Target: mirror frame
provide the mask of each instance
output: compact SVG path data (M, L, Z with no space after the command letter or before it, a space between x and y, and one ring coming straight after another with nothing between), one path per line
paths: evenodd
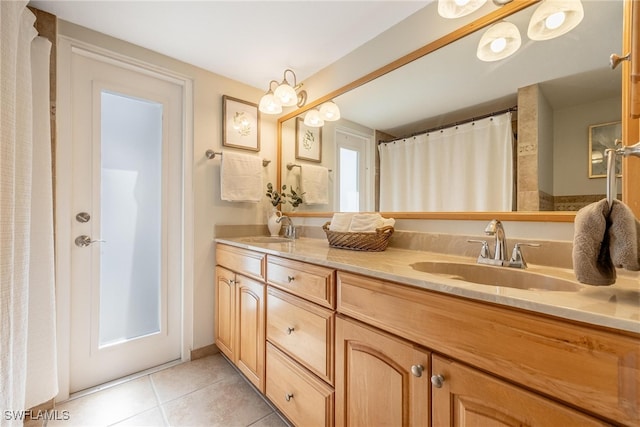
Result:
M284 122L342 94L354 89L462 38L539 2L541 0L516 0L490 13L485 15L462 27L400 58L369 73L350 83L327 94L306 105L279 118L277 122L277 183L279 189L282 178L282 128ZM576 212L547 211L488 212L381 212L382 215L402 219L474 220L490 220L494 218L507 221L574 222ZM629 92L625 72L630 66L627 61L623 66L623 84L621 88L623 95L622 120L624 145L631 145L625 141L635 141L638 137L637 124L635 133L629 121L627 94ZM623 158L623 198L633 209L640 204L640 195L634 196L628 187L631 182L630 176L636 173L629 173L630 158ZM631 34L630 27L631 1L626 0L624 5L623 46L624 52L629 50ZM293 217L331 217L334 212L291 212L286 214Z

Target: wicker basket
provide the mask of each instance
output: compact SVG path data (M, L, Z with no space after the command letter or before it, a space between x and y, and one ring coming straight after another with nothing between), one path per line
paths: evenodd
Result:
M387 248L390 238L394 231L393 226L387 226L375 229L375 232L338 232L329 230L330 222L326 222L322 227L326 234L330 246L337 248L361 251L383 251Z

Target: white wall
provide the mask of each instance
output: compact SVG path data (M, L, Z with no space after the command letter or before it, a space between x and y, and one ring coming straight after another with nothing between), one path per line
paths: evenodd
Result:
M194 327L193 348L199 348L214 343L214 243L214 224L266 224L267 200L259 204L223 202L220 198L219 180L220 164L219 158L208 160L204 154L207 149L222 151L222 94L257 103L263 94L263 90L253 88L238 82L153 52L60 20L59 25L59 34L145 62L188 77L193 80L193 153L194 235L194 294L193 321ZM263 115L261 122L261 150L258 155L273 162L264 169L264 182L275 182L276 172L276 117ZM57 159L59 165L64 164L65 159Z

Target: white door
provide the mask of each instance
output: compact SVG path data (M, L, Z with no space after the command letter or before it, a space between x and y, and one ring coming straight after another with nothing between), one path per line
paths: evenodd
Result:
M344 212L355 212L372 210L371 206L367 206L366 199L373 200L372 193L369 192L369 183L367 179L368 160L371 142L369 137L340 129L336 129L335 139L336 143L336 167L337 171L336 178L336 201L337 211Z
M181 344L182 187L183 103L183 88L178 84L135 68L74 49L71 56L72 96L71 100L73 159L70 165L58 163L57 167L70 167L72 171L72 199L71 238L73 242L71 258L71 314L70 393L87 388L180 358Z

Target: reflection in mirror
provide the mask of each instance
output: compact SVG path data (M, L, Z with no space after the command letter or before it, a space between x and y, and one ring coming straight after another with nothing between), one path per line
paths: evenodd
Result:
M484 30L474 33L335 98L343 119L325 125L322 129L321 163L295 158L296 138L295 117L282 123L280 166L282 182L300 188L305 164L313 164L333 170L328 175L328 203L323 205L301 205L298 211L344 211L354 209L369 211L379 209L378 142L398 139L486 115L516 106L518 110L513 113L513 125L517 143L514 153L513 185L515 189L513 209L520 211L556 210L576 210L586 204L604 197L606 186L603 178L589 178L589 126L619 121L621 116L621 75L619 69L611 70L608 63L609 54L620 51L623 1L583 1L584 19L576 28L559 38L543 41L529 40L526 35L527 26L536 4L505 19L518 27L522 35L522 47L511 56L497 62L482 62L476 56L476 48ZM356 165L361 168L355 174L351 165L341 173L340 140L362 145ZM355 182L346 183L347 171L357 177ZM421 183L416 181L407 191L415 192ZM286 169L286 163L300 164L301 168ZM437 15L437 4L426 5ZM343 200L354 200L363 202L347 204Z

